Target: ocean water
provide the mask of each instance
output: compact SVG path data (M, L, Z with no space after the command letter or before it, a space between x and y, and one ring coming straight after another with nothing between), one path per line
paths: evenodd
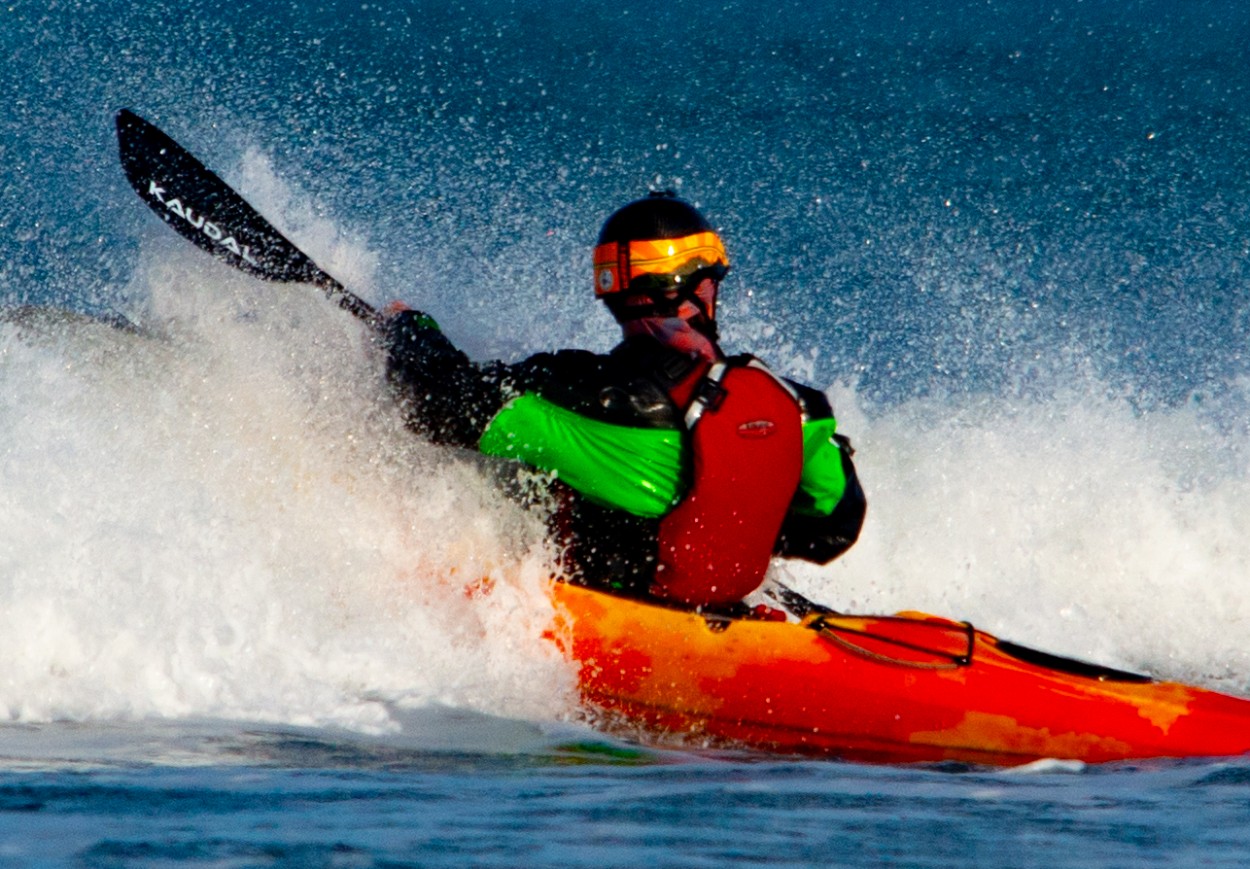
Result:
M592 297L588 253L603 217L649 187L671 187L699 204L722 231L735 269L722 293L725 344L830 392L867 489L871 512L860 544L832 566L777 565L778 576L844 611L930 610L1056 652L1250 696L1250 454L1250 66L1250 8L1231 0L794 2L262 2L17 0L0 8L0 304L0 789L0 866L797 865L884 866L1243 866L1250 857L1250 764L1245 759L1091 767L1048 761L1018 770L865 766L642 741L597 731L577 710L572 672L540 635L551 615L540 586L551 562L535 518L500 500L473 459L419 443L404 432L380 385L380 362L356 324L310 289L260 284L210 260L159 223L130 191L118 166L111 118L125 106L156 122L224 177L328 271L376 305L398 298L429 311L472 356L512 359L553 347L609 348L617 336Z

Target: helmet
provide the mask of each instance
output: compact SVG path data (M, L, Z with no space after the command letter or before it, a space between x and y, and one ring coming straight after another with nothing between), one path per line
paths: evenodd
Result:
M709 322L715 317L710 303L695 292L706 277L718 283L728 271L729 264L723 244L715 230L695 208L669 191L656 191L619 209L606 220L600 233L593 257L596 296L604 300L619 321L648 316L673 316L684 301L692 301Z

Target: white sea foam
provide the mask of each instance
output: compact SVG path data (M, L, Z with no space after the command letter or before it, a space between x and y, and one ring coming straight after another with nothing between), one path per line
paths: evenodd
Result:
M864 412L851 389L833 390L842 429L855 439L857 464L870 499L869 516L860 542L843 560L821 570L793 566L782 570L805 588L841 609L879 611L918 609L967 620L1010 639L1066 654L1242 692L1250 690L1250 653L1246 643L1250 598L1244 579L1250 544L1240 520L1250 489L1238 436L1217 434L1194 406L1142 413L1092 382L1045 399L972 398L920 400L884 411Z
M144 318L153 335L136 335L94 323L46 317L0 326L0 631L4 639L0 716L19 721L153 716L209 716L381 730L393 729L395 707L440 704L521 717L556 718L570 708L571 673L540 635L551 615L542 587L548 566L535 520L497 497L483 474L464 458L424 445L403 430L382 390L379 369L360 327L308 289L261 286L214 265L196 251L172 251L159 243L140 273L151 304ZM468 594L481 579L493 584L489 595Z

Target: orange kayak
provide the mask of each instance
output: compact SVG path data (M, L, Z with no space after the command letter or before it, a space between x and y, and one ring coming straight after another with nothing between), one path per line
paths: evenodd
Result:
M1047 757L1099 762L1162 757L1229 756L1250 753L1250 700L1074 661L1013 644L964 624L920 614L866 617L811 613L799 623L701 615L558 582L551 587L557 615L548 636L578 667L583 704L609 727L642 729L660 742L726 745L874 762L956 761L1011 766Z

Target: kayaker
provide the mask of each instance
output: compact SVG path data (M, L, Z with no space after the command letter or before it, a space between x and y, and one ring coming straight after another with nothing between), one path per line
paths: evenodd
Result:
M451 343L428 314L412 310L393 311L387 325L388 374L410 427L435 443L461 446L520 462L543 473L542 487L554 495L549 521L566 576L573 581L693 607L733 606L760 586L773 554L826 564L854 544L862 523L866 503L852 463L850 443L840 434L824 393L778 377L751 356L726 356L717 342L716 295L730 265L718 233L693 206L666 191L629 203L606 219L594 251L595 291L623 329L624 340L607 355L572 349L538 354L519 362L475 364Z

